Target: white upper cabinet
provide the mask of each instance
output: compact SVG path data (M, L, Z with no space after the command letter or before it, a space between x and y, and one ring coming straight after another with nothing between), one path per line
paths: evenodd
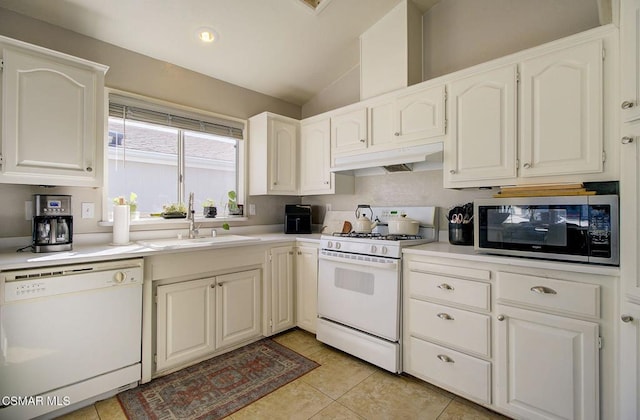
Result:
M596 40L524 61L520 65L521 72L520 103L521 126L520 135L520 158L521 166L519 176L524 177L599 172L603 171L603 53L602 40Z
M614 140L616 130L613 121L616 115L611 109L615 101L615 79L604 74L614 74L618 50L614 31L609 27L602 27L528 51L467 70L452 78L448 105L450 128L445 145L444 170L444 186L449 188L497 186L519 184L597 181L609 181L619 179L618 142Z
M297 156L298 130L299 122L293 119L265 112L250 118L249 123L249 195L297 195Z
M444 85L427 88L397 96L395 100L395 110L394 119L395 125L394 136L401 142L405 142L430 138L441 136L445 135L445 105L446 95Z
M330 126L330 121L328 117L317 121L303 121L301 125L300 148L300 185L299 191L300 195L310 195L344 193L353 193L354 185L354 177L330 172L330 137L331 133Z
M623 118L624 121L631 121L640 118L640 0L621 0L621 6L620 23L621 57L622 91L620 99L620 105Z
M451 95L449 106L451 125L449 139L445 142L444 173L445 186L454 186L459 184L463 186L482 185L498 180L503 184L512 183L516 176L516 88L517 66L510 65L455 81L451 85Z
M0 49L3 63L2 80L2 133L0 182L18 184L39 184L65 186L102 186L103 178L104 120L104 75L107 70L105 66L6 38L0 36Z
M365 150L368 146L367 107L363 107L352 110L349 110L337 113L331 116L331 152L332 156L352 152Z

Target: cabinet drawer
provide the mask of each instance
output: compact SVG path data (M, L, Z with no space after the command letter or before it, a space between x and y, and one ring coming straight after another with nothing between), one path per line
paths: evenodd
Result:
M497 273L497 298L498 302L521 304L568 314L600 318L600 286L591 284L580 283L520 274L501 272Z
M412 337L409 344L410 348L405 363L407 372L461 394L487 403L491 403L491 363L468 355Z
M482 356L489 357L490 353L489 341L490 333L490 320L489 316L418 300L409 299L409 334L436 341Z
M490 284L475 281L443 276L435 274L415 271L410 271L408 278L408 289L409 297L420 299L429 299L438 300L443 302L467 306L471 308L490 311Z
M469 279L489 281L490 279L490 271L472 268L435 264L417 261L409 261L409 270L413 272L414 271L428 273L445 275L446 276L467 278Z

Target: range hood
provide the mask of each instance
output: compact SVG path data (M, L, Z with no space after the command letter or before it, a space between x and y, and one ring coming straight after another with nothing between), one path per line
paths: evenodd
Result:
M443 142L437 142L432 144L401 148L385 151L358 154L356 155L336 157L333 166L330 170L332 172L353 171L352 170L382 167L388 172L411 171L413 163L425 162L431 156L437 154L441 154L443 150Z

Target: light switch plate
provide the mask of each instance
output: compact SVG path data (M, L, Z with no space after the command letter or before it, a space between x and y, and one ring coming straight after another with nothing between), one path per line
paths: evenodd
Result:
M255 216L256 214L256 208L255 204L249 204L249 215L251 216Z
M83 219L91 219L95 217L95 203L85 202L83 202L81 206L82 216Z

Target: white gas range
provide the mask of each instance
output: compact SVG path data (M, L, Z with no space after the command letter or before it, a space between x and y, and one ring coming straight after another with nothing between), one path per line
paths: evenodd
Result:
M392 372L401 372L401 295L402 273L401 256L403 247L418 245L437 240L437 213L435 207L403 207L402 212L413 219L420 221L419 235L388 235L384 224L385 220L395 209L386 208L372 208L375 220L379 220L383 226L378 226L372 234L329 234L321 236L321 248L319 258L317 339L323 342Z

